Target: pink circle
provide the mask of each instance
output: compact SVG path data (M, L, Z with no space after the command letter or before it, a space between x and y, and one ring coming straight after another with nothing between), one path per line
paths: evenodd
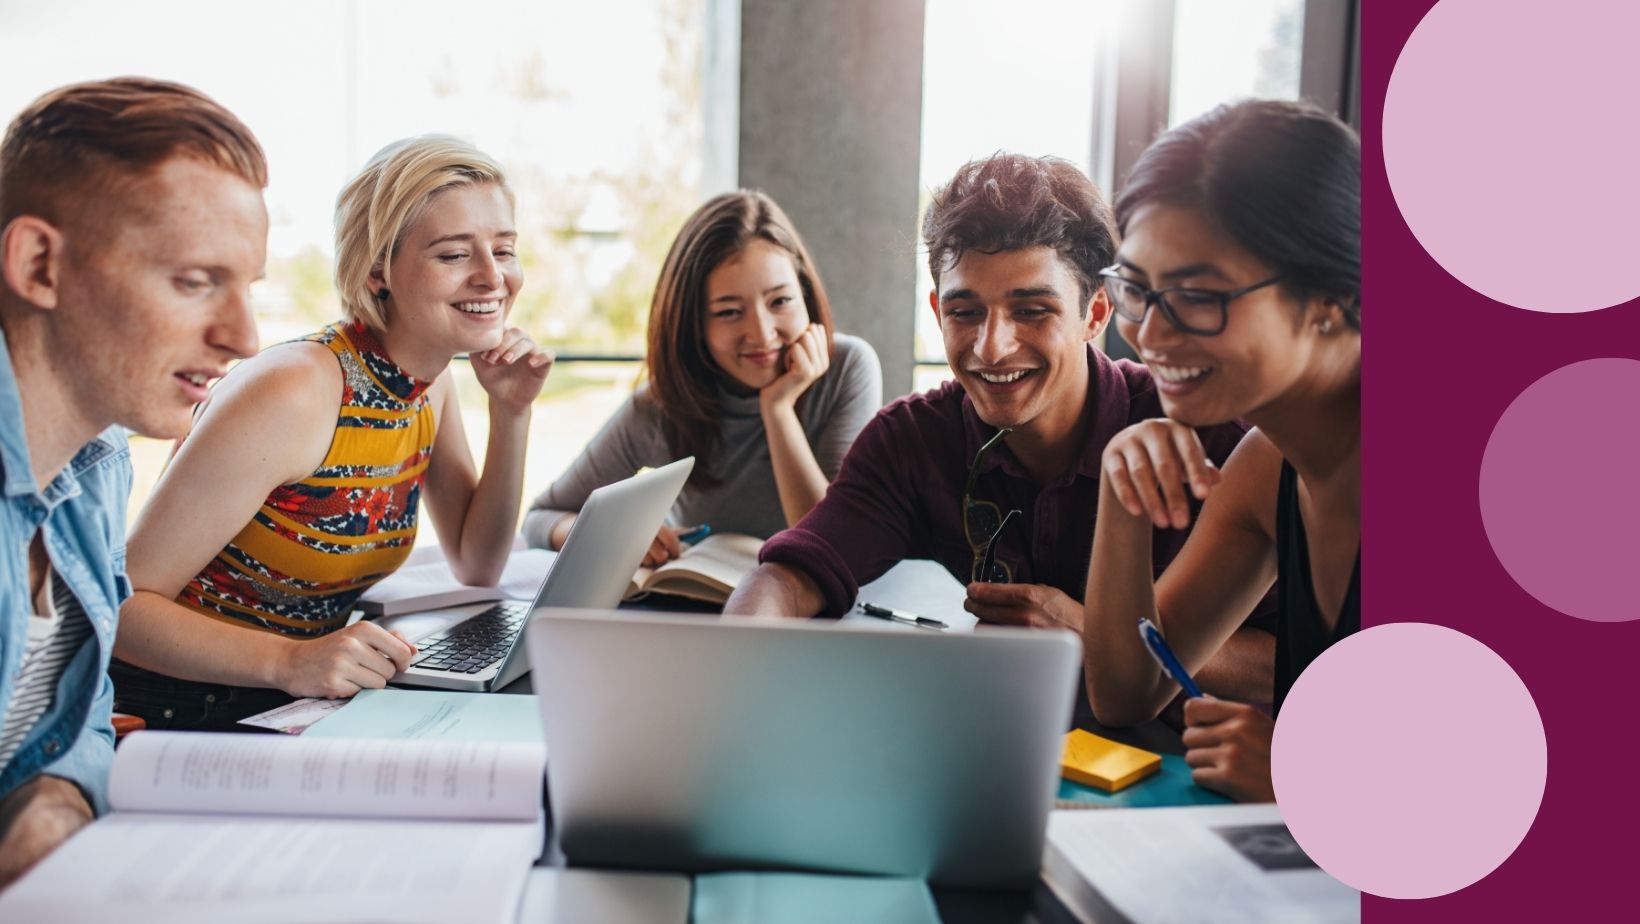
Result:
M1640 479L1634 478L1634 460L1640 457L1640 432L1631 413L1633 395L1640 394L1640 361L1608 358L1578 362L1549 373L1523 391L1502 414L1489 440L1480 468L1479 493L1482 518L1488 539L1500 563L1521 588L1545 606L1578 618L1606 623L1640 618L1640 607L1634 600L1635 579L1633 525L1640 516Z
M1302 674L1285 700L1275 731L1272 754L1273 784L1284 820L1309 857L1336 878L1364 892L1391 898L1426 898L1454 892L1486 876L1514 852L1534 820L1544 793L1547 755L1543 724L1531 695L1510 665L1484 644L1452 628L1424 623L1393 623L1368 628L1333 645Z
M1640 4L1592 0L1442 0L1429 11L1404 46L1387 87L1382 132L1386 168L1397 205L1410 229L1433 259L1458 280L1489 298L1520 308L1550 312L1582 312L1608 307L1640 295L1640 276L1633 272L1633 216L1640 207L1640 182L1633 171L1634 152L1640 145L1640 120L1627 117L1634 85L1640 82L1640 56L1634 55L1634 36L1640 32Z

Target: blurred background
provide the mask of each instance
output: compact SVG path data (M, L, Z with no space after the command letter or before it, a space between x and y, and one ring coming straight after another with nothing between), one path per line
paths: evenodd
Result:
M872 341L883 362L886 399L948 378L918 239L920 214L931 192L966 161L1002 150L1065 157L1089 173L1107 194L1155 134L1223 102L1250 96L1309 99L1358 125L1358 0L701 0L496 0L477 8L414 0L285 0L278 2L67 0L0 3L0 113L6 121L41 92L70 82L129 73L195 85L228 106L256 132L271 161L269 271L253 295L263 345L301 336L340 316L332 281L334 198L344 183L383 145L409 135L440 131L464 137L503 162L517 194L520 249L527 279L511 319L560 355L533 416L526 498L550 484L638 381L650 295L670 241L688 213L707 196L739 186L763 188L786 208L813 251L842 329ZM134 437L133 515L159 474L170 444ZM483 453L487 420L483 395L464 362L454 364L475 455Z

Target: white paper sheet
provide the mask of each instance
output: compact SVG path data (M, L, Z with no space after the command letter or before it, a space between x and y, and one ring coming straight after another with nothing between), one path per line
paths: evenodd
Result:
M271 729L285 734L299 735L316 723L349 703L346 699L306 698L239 720L238 724Z
M857 600L943 621L950 631L964 631L973 629L977 623L977 617L963 609L966 593L965 586L954 578L937 562L919 559L902 561L876 580L860 588ZM843 619L853 625L892 630L926 631L863 615L852 609Z

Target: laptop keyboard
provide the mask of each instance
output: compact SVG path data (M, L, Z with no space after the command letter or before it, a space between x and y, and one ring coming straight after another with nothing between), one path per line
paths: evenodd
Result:
M518 602L502 602L416 644L419 652L412 666L420 669L458 674L473 674L481 672L506 656L512 646L529 612L529 604Z

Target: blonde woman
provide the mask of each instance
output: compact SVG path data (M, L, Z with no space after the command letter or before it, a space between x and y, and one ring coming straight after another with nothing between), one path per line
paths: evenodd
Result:
M336 213L337 284L346 319L301 340L276 346L239 365L215 388L158 485L129 540L128 569L135 593L122 609L113 669L117 707L160 727L220 728L293 696L343 697L383 685L414 656L408 642L370 623L344 625L358 595L404 562L416 534L421 493L457 577L470 583L493 583L505 563L518 514L528 419L552 358L505 320L523 283L517 252L512 196L500 167L486 155L453 138L430 136L398 142L379 153L339 195ZM466 353L489 402L489 441L482 472L471 458L448 365ZM174 280L181 289L207 291L217 282L205 277ZM182 370L178 376L213 375L221 370Z

